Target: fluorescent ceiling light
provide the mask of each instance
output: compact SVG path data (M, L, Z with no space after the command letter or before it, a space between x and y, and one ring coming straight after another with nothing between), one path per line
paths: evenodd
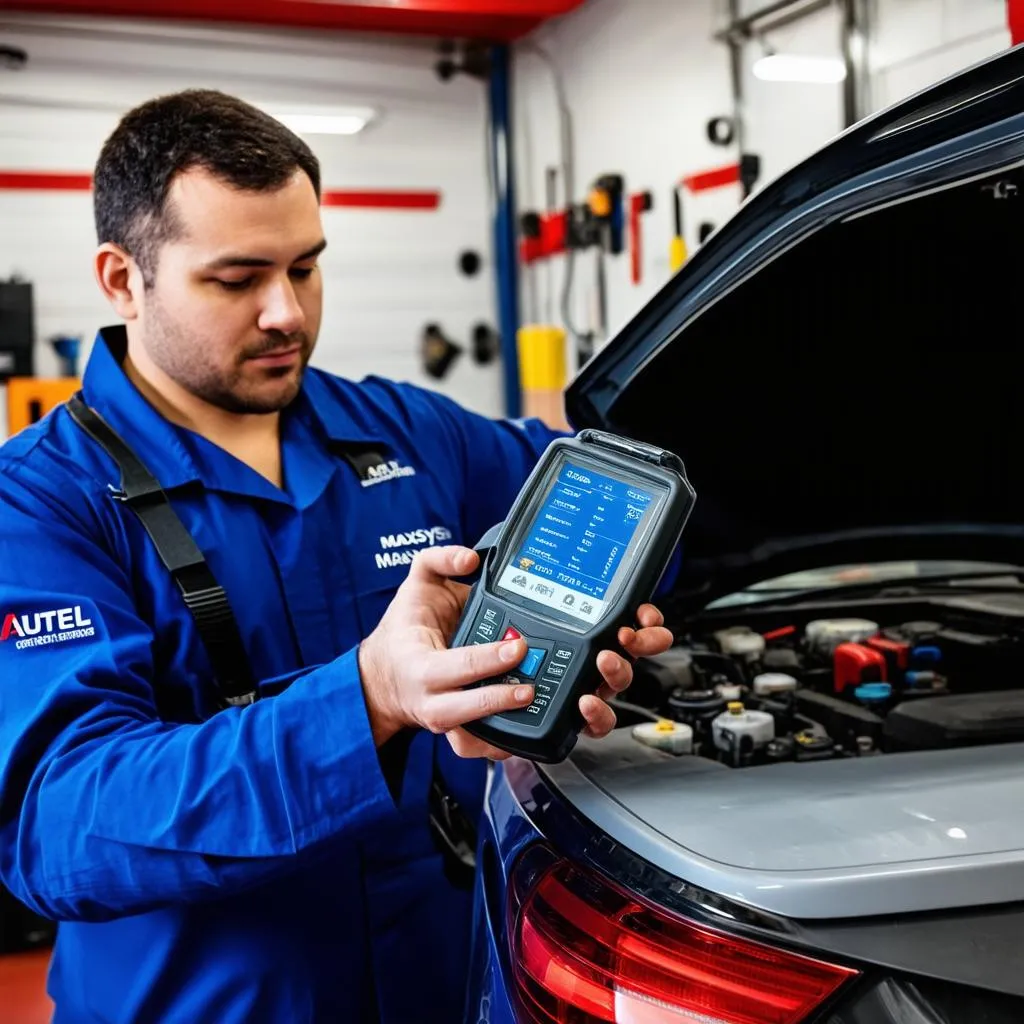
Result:
M758 59L753 66L753 74L758 78L765 81L813 83L838 83L846 78L846 68L844 62L837 58L820 57L790 54L770 54Z
M354 108L322 113L287 111L271 111L272 115L297 134L306 135L353 135L363 130L376 114L373 110L366 108Z

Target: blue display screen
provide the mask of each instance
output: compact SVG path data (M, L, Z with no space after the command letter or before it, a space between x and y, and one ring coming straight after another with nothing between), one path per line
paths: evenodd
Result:
M640 487L569 462L563 466L523 540L498 582L504 588L589 623L600 618L608 590L642 519L655 497Z

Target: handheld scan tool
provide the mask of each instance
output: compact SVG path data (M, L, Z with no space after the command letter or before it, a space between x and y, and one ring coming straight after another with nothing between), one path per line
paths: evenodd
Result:
M581 695L597 691L602 681L595 662L601 649L619 650L617 634L622 626L634 626L637 607L650 600L679 541L696 497L681 460L668 451L599 431L585 430L574 438L553 441L529 477L504 523L492 529L478 545L482 561L480 575L469 596L452 647L523 637L529 649L519 665L501 678L484 681L531 682L536 698L527 708L490 716L464 726L467 731L497 747L535 761L556 763L572 751L584 722L577 706Z

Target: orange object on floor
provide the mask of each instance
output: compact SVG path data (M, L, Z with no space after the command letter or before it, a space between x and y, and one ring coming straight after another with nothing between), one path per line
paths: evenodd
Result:
M46 979L50 957L50 950L41 950L0 956L0 1024L49 1024L53 1014L53 1005L45 990Z

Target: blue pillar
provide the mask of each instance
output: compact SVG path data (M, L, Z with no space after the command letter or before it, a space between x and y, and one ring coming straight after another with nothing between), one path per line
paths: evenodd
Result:
M519 321L518 266L516 209L514 190L514 161L512 127L511 65L509 48L503 44L492 49L492 66L489 81L489 157L491 169L495 268L499 325L504 376L505 412L510 418L521 415L521 396L516 341Z

